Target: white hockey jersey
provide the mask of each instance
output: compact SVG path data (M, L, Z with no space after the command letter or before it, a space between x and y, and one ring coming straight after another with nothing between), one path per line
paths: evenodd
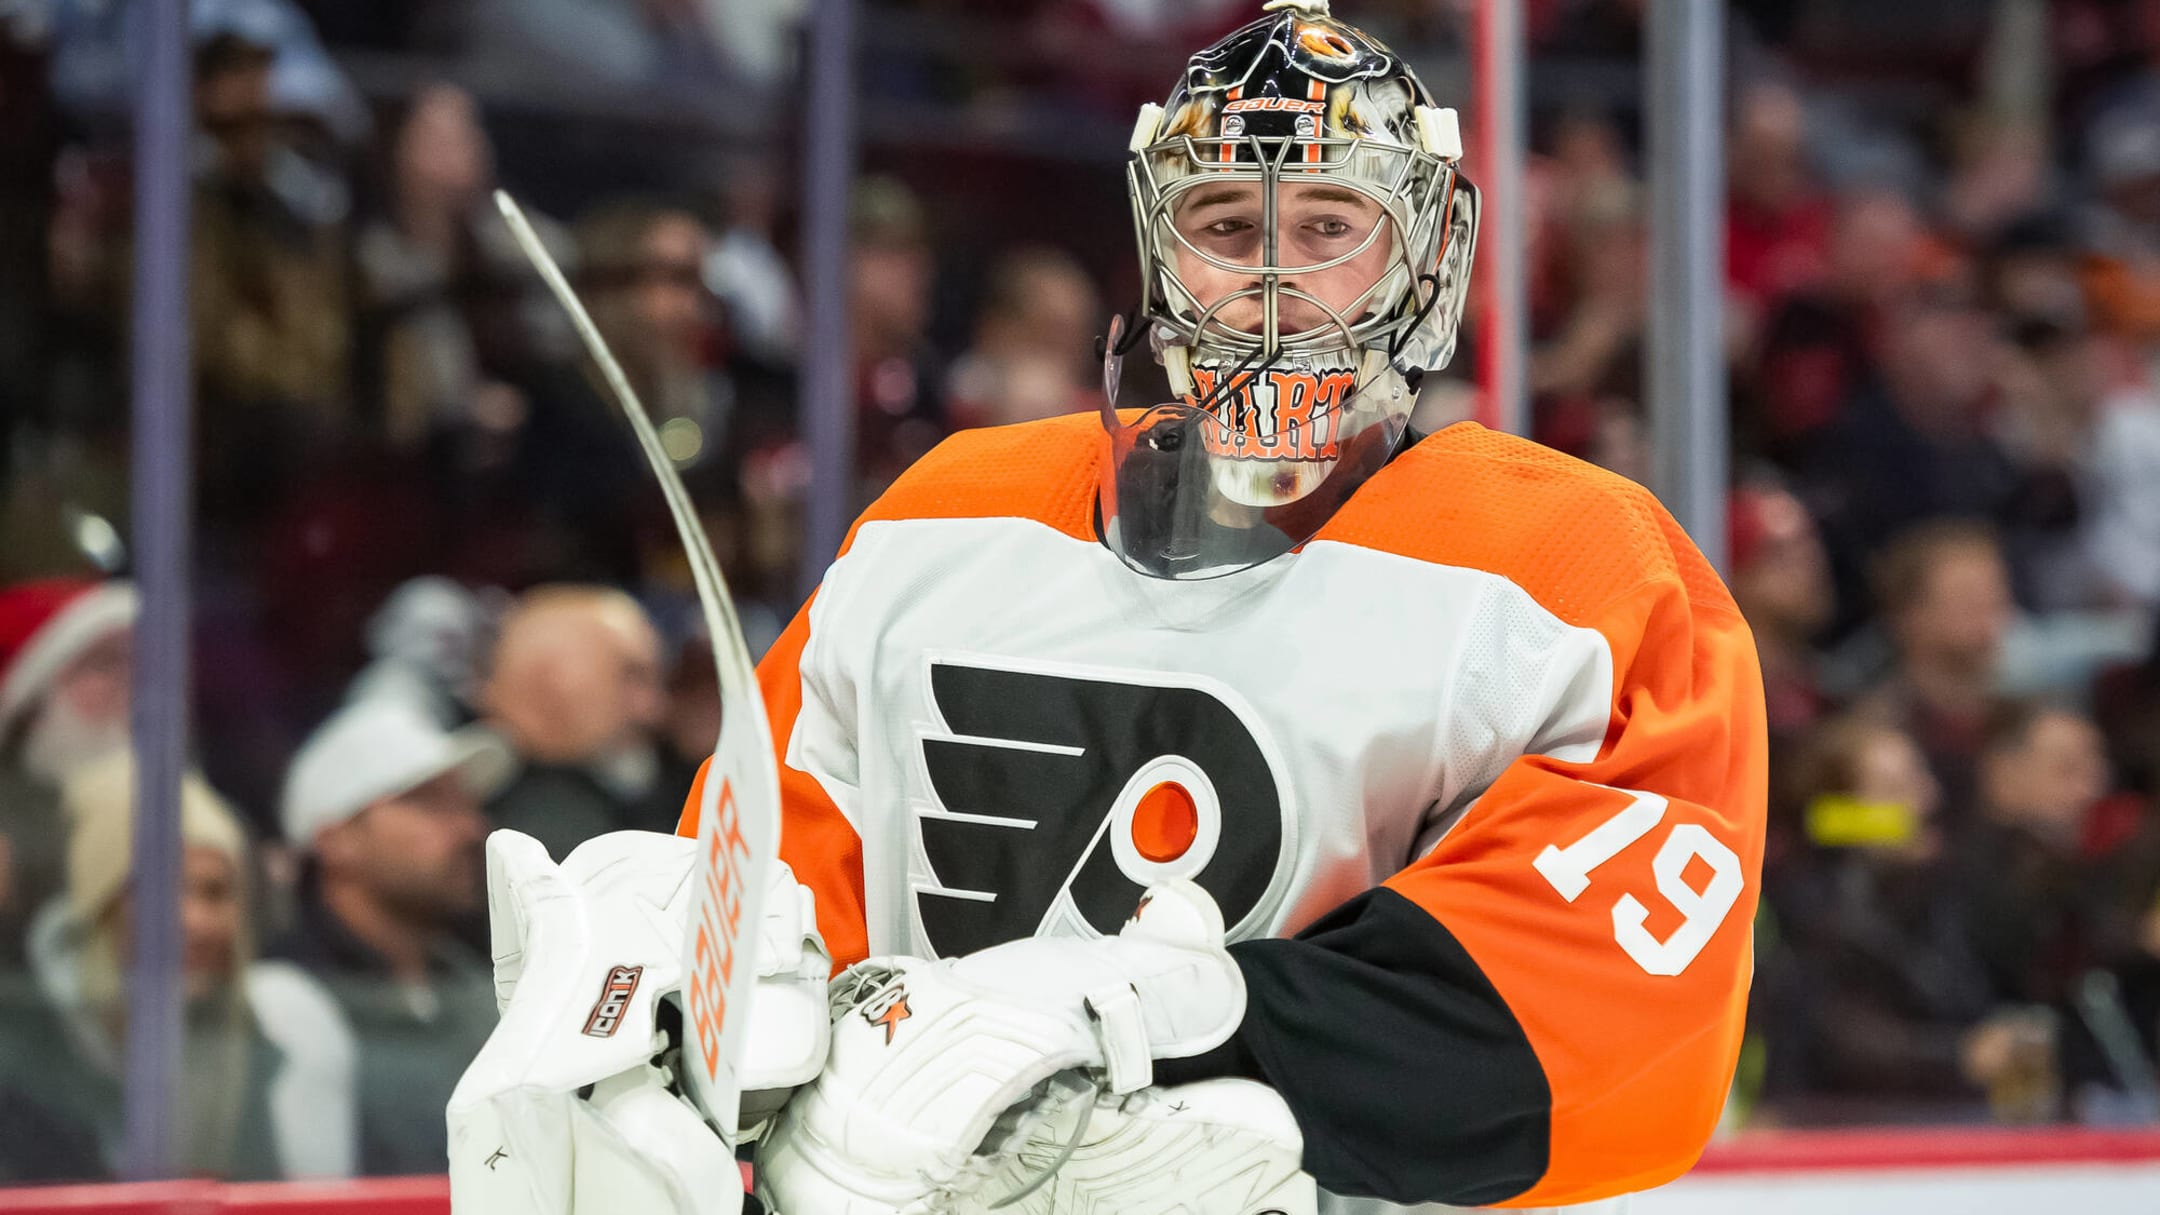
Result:
M1535 1207L1599 1201L1669 1181L1690 1166L1716 1124L1740 1041L1763 830L1766 750L1760 680L1749 636L1723 587L1673 522L1641 488L1526 442L1464 424L1424 439L1373 477L1312 542L1264 567L1208 582L1162 582L1133 573L1095 539L1093 497L1100 424L1086 415L956 436L910 471L859 523L820 589L760 667L784 783L783 857L818 894L820 926L839 966L880 952L950 956L1030 933L1113 933L1151 880L1190 876L1214 894L1232 927L1252 1009L1232 1046L1204 1066L1263 1079L1281 1091L1307 1135L1307 1167L1327 1190L1390 1201L1335 1200L1332 1211L1372 1215L1439 1201Z

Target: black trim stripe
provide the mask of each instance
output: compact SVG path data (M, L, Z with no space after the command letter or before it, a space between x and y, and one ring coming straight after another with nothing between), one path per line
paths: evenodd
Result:
M1281 1094L1304 1132L1306 1170L1329 1192L1409 1204L1434 1202L1473 1207L1503 1201L1530 1190L1548 1169L1552 1091L1529 1040L1500 995L1448 929L1407 898L1383 886L1356 897L1293 939L1247 941L1230 947L1246 978L1249 998L1245 1020L1230 1042L1202 1057L1157 1062L1157 1083L1172 1084L1216 1076L1242 1076L1267 1082Z

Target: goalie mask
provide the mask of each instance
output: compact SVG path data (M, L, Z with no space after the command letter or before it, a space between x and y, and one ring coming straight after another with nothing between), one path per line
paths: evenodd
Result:
M1390 458L1404 434L1422 375L1451 358L1463 309L1476 227L1477 193L1456 169L1461 153L1454 111L1435 108L1423 84L1391 50L1329 15L1325 0L1274 0L1267 16L1193 57L1165 106L1144 106L1132 140L1128 174L1145 298L1131 332L1115 319L1105 350L1105 425L1110 439L1101 492L1104 541L1133 569L1166 579L1213 577L1258 565L1311 538L1345 499ZM1154 367L1122 357L1145 339Z

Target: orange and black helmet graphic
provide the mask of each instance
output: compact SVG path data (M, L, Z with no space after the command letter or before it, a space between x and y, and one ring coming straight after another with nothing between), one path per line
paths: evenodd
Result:
M1415 147L1416 135L1402 120L1416 105L1431 105L1429 94L1397 56L1361 31L1331 17L1290 10L1247 26L1193 57L1165 109L1164 136L1224 141L1223 160L1250 156L1245 138L1370 138Z

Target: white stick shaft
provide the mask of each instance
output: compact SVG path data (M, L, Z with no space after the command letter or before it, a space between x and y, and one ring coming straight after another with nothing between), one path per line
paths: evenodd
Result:
M500 190L496 201L516 240L570 318L616 404L627 419L662 490L683 545L711 640L722 701L723 726L705 782L700 809L698 891L686 941L684 1079L693 1099L731 1145L735 1142L743 1016L729 1014L746 1007L756 968L752 945L780 829L778 773L768 724L739 620L705 530L644 406L583 305L517 203Z
M505 191L497 191L496 201L518 243L569 316L580 339L633 430L640 446L658 481L685 548L708 631L717 647L726 634L740 635L740 627L706 533L671 458L667 454L648 413L586 309L518 204Z

